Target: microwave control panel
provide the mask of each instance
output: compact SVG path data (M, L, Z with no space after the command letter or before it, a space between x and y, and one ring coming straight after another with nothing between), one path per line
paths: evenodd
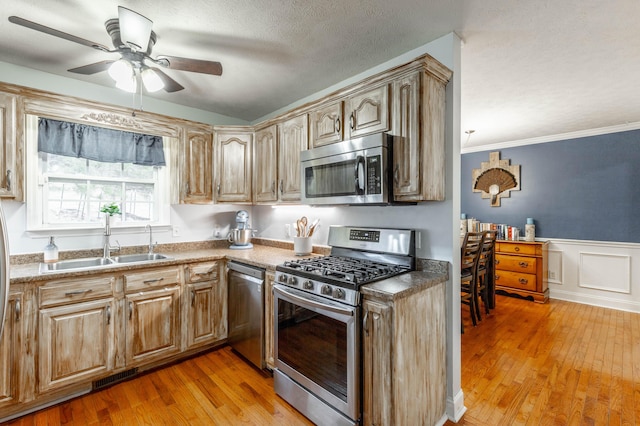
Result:
M369 194L381 194L382 190L382 163L380 154L373 156L369 156L366 158L367 176L366 180L367 184L366 193Z

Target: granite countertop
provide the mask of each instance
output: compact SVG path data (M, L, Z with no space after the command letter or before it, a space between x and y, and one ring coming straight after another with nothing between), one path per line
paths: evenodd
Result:
M402 297L406 297L430 287L444 283L448 280L448 274L442 271L424 270L419 270L408 273L399 275L380 281L362 286L360 290L363 296L371 296L381 300L392 301Z

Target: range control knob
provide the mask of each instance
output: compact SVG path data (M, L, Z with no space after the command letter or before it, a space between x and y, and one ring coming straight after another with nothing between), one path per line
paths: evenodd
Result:
M286 283L288 278L286 274L281 274L279 277L279 281L285 283Z
M335 288L333 291L333 297L337 299L344 299L345 295L345 291L341 288Z
M309 290L313 290L314 286L314 284L311 280L307 280L303 282L303 288Z
M297 281L298 281L296 277L292 276L291 275L288 279L288 284L291 285L297 285Z
M330 285L323 285L321 291L322 294L325 295L332 295L332 289Z

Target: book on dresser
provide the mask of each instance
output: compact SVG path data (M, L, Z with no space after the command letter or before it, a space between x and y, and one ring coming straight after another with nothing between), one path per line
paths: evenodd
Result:
M519 297L541 303L547 303L549 294L548 285L548 241L537 241L533 242L497 240L495 250L495 285L496 293Z

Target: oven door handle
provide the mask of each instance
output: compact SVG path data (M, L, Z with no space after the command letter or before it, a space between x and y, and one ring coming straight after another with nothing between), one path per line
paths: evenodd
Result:
M304 307L309 307L329 311L341 315L350 316L354 316L355 312L355 308L348 309L332 304L327 304L304 296L297 293L303 293L293 289L279 285L274 285L274 291L279 292Z

